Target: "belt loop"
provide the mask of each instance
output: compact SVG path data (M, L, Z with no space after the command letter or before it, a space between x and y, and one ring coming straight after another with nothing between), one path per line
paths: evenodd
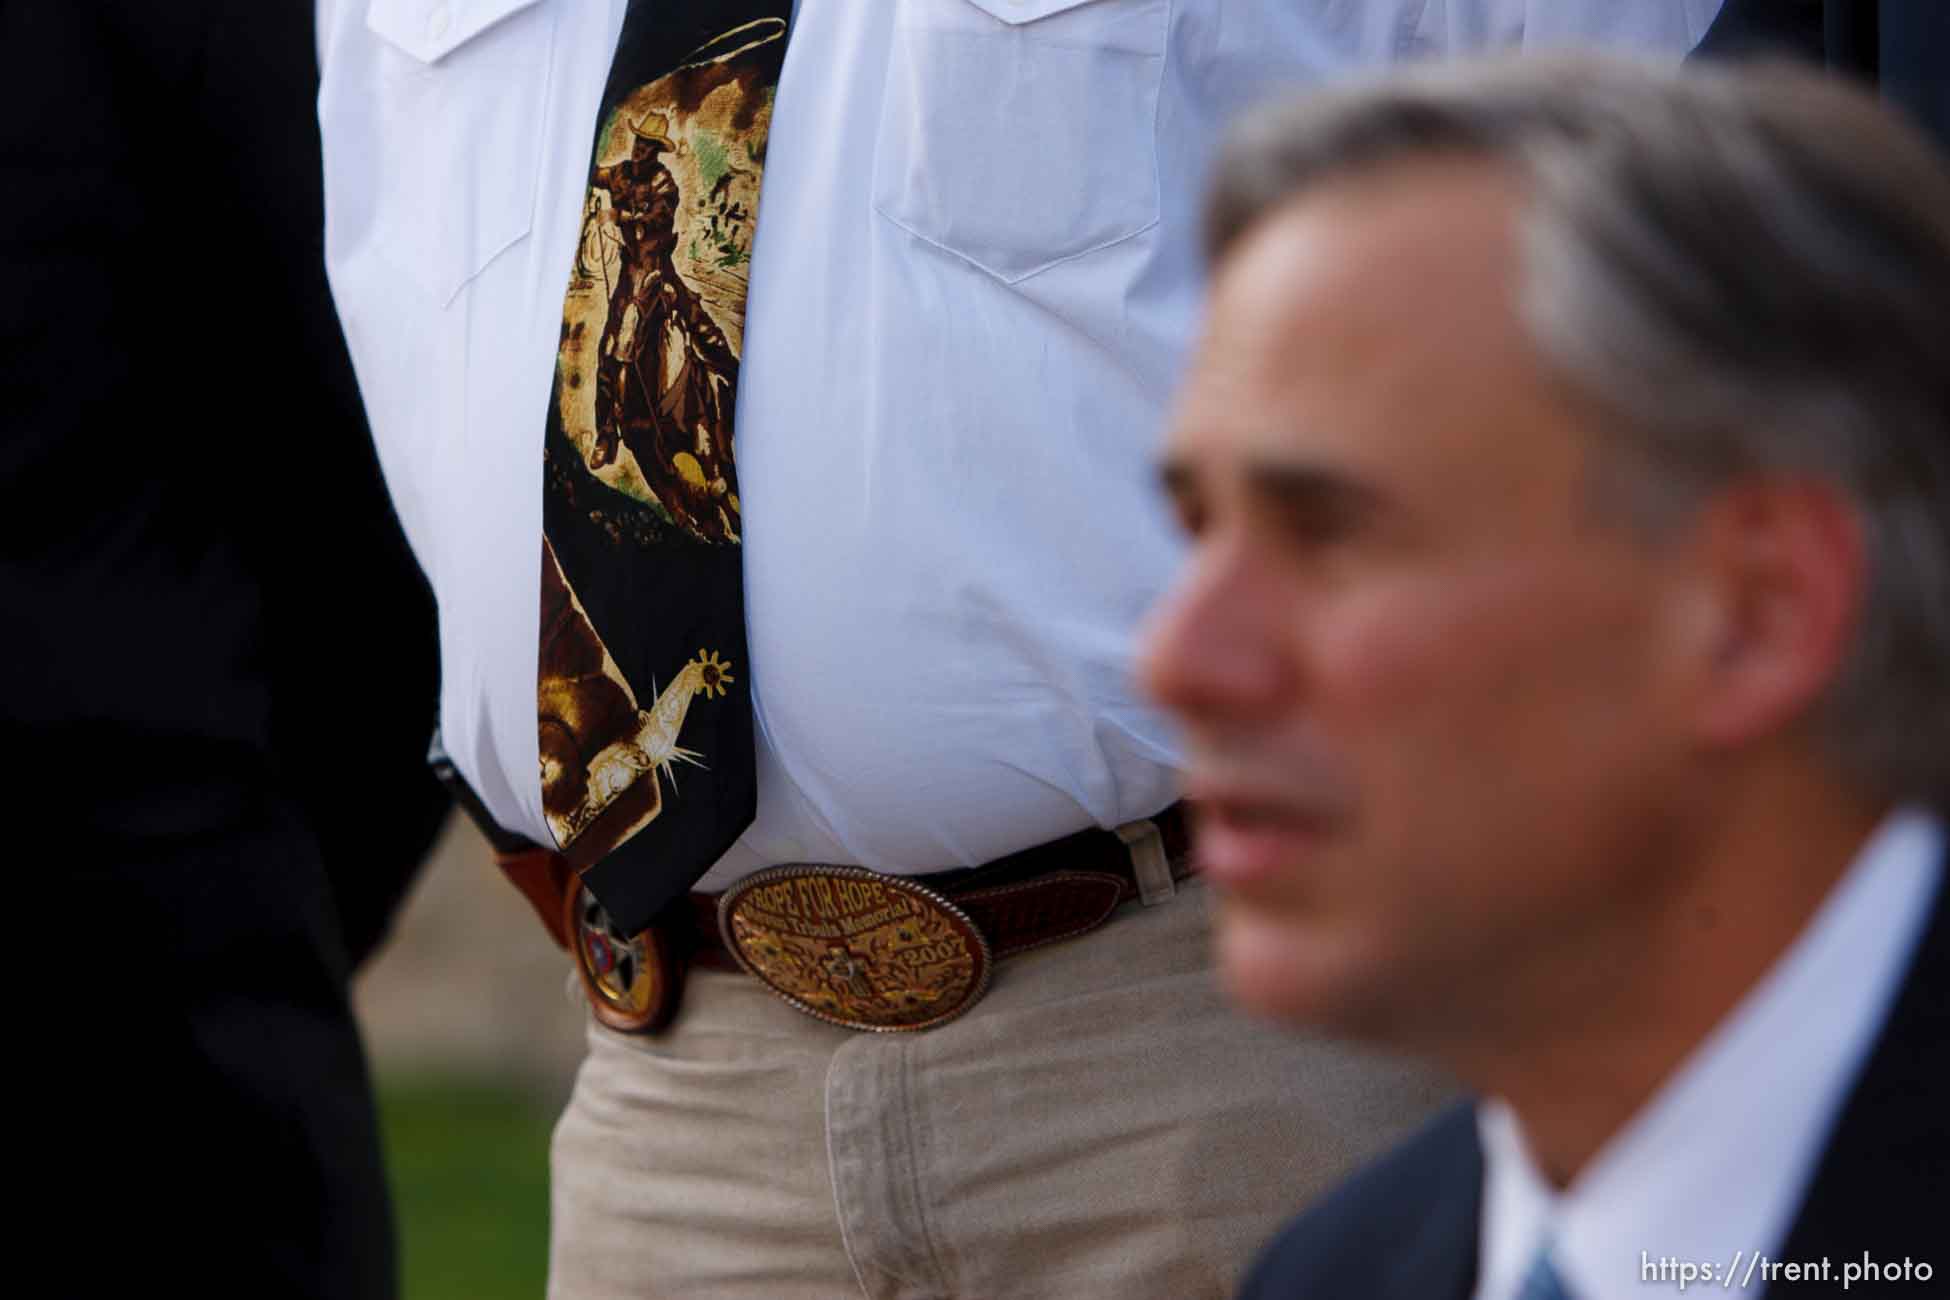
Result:
M1147 906L1154 906L1173 897L1176 891L1172 870L1160 830L1150 819L1140 819L1115 827L1116 833L1127 847L1139 889L1141 901Z

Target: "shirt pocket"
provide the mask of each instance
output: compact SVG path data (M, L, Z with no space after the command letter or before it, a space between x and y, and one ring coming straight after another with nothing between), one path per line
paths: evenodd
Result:
M374 192L371 236L375 252L445 305L499 254L529 234L535 211L553 32L553 10L545 0L372 0L365 26L387 46L375 66L376 113L387 128L371 133Z
M885 219L1011 283L1141 233L1159 220L1157 115L1169 22L1169 0L892 0L898 4L890 69L876 141L874 204Z

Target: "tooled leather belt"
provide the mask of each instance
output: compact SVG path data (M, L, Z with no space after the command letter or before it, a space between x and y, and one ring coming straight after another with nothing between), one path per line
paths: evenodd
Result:
M847 866L793 864L755 872L722 894L693 894L654 924L649 938L670 948L660 969L673 972L669 1007L659 1006L645 1028L668 1021L685 967L741 971L757 978L785 1002L806 1014L847 1028L880 1032L926 1029L962 1014L984 995L995 960L1084 934L1107 922L1124 902L1166 894L1190 869L1185 819L1175 807L1112 831L1088 830L970 869L898 877ZM602 978L602 948L589 940L611 941L598 904L584 892L570 905L566 927L598 1018L626 1029L639 1028L637 999L616 1017L623 981ZM646 944L641 950L645 961L658 960Z
M994 961L1095 930L1128 901L1168 897L1173 883L1191 874L1188 829L1182 803L1114 830L1086 830L971 868L900 877L845 866L794 864L759 871L721 894L694 893L672 905L639 935L622 935L561 856L498 827L450 763L435 754L433 768L493 844L498 864L538 913L554 942L573 953L596 1018L623 1032L654 1033L666 1026L678 1007L688 968L748 973L801 1012L849 1028L877 1032L926 1029L959 1015L983 996Z

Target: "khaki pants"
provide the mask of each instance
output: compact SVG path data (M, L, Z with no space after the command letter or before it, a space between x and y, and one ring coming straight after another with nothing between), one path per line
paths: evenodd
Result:
M693 971L680 1017L661 1037L631 1038L591 1025L591 1049L554 1139L551 1297L811 1298L1038 1297L1186 1300L1225 1296L1277 1223L1428 1114L1448 1093L1430 1075L1246 1021L1228 1009L1210 973L1207 890L1185 881L1174 898L1150 908L1134 903L1099 932L1000 962L989 995L965 1017L921 1034L871 1035L827 1026L788 1008L747 976Z

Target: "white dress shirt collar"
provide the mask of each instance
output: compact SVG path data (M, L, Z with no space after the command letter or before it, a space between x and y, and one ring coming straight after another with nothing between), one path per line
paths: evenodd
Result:
M1549 1241L1557 1274L1579 1300L1645 1297L1647 1285L1677 1286L1677 1278L1657 1274L1662 1256L1718 1270L1703 1282L1748 1288L1765 1274L1752 1260L1779 1250L1825 1139L1898 994L1940 883L1945 828L1926 812L1905 810L1887 817L1795 943L1564 1193L1554 1192L1535 1166L1514 1113L1500 1100L1488 1100L1478 1110L1485 1179L1476 1300L1514 1298L1540 1244Z

